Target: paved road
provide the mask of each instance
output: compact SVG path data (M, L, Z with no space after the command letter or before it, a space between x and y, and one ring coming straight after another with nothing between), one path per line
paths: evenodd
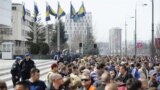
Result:
M5 81L7 85L8 89L9 90L14 90L13 87L12 83L11 78L10 70L12 65L14 61L15 60L4 60L0 59L0 79ZM40 80L44 80L48 71L50 70L50 67L53 62L56 62L53 60L34 60L38 69L40 69L40 75L41 73Z

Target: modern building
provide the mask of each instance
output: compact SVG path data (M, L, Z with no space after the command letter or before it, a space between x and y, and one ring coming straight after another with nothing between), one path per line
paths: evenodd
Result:
M110 54L113 55L121 55L121 39L122 35L121 37L122 34L121 33L122 29L117 27L110 29L109 34L109 42L110 46L109 44L110 50Z
M83 17L78 18L78 17L74 19L71 19L69 13L67 16L66 14L65 21L65 31L67 32L68 36L68 43L70 50L70 51L74 52L79 49L79 43L82 43L82 48L86 40L89 33L92 33L92 14L91 12L87 12L89 13L85 13L87 14Z

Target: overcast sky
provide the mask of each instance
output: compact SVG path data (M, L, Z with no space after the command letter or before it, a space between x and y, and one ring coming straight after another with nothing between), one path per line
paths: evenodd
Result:
M33 7L34 1L37 2L38 7L40 12L40 17L41 15L43 22L45 19L45 1L48 1L51 6L54 10L57 10L57 5L58 1L59 1L61 6L67 14L70 10L70 1L72 1L72 3L76 10L77 11L81 5L81 2L83 1L87 12L91 12L92 13L93 21L94 34L97 42L98 41L108 42L109 34L108 35L109 29L110 29L114 27L118 27L122 28L122 39L124 42L125 38L124 34L125 35L124 31L125 25L125 19L127 23L127 37L129 41L133 41L134 39L134 25L135 19L129 17L135 17L135 7L137 7L137 40L140 41L147 40L151 40L151 20L152 14L151 4L152 6L151 0L27 0L23 0L27 9L29 9L33 14ZM154 0L155 2L155 29L156 31L156 26L159 22L160 24L160 0ZM12 0L12 2L17 3L22 3L22 0ZM52 21L48 22L51 23L55 22L54 16L53 18L52 16ZM143 4L148 4L147 6L143 6Z

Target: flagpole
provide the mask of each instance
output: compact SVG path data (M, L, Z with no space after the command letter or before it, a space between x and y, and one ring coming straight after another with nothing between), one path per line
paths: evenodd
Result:
M72 44L71 40L71 36L69 35L70 40L69 43L69 49L71 55L71 42ZM70 17L70 30L71 28L71 21L72 19Z
M46 39L47 39L46 41L49 45L49 30L48 25L48 21L46 21Z
M83 57L83 52L84 40L83 41L84 37L83 30L82 33L82 42L81 53Z
M23 20L22 31L25 37L25 20ZM25 39L23 42L23 53L25 53ZM25 9L23 5L25 5L23 1L22 3L22 9ZM25 14L24 12L23 10L23 14ZM24 28L24 33L23 31ZM23 18L23 16L21 17ZM25 17L25 15L24 16ZM25 18L24 18L24 19L25 19Z
M36 37L37 39L36 27L36 21L34 21L34 37L33 35L34 39L33 42L36 43L37 41Z
M25 40L23 43L23 53L25 53ZM23 23L24 32L25 32L25 25L25 21L23 21L24 25ZM24 33L23 32L24 36L25 36L25 33ZM22 31L23 31L23 30L22 29Z
M58 16L56 20L57 24L57 50L60 51L60 28Z

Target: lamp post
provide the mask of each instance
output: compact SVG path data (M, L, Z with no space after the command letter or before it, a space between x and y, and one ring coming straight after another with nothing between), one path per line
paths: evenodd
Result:
M125 19L125 55L127 55L127 23Z
M135 38L135 58L137 55L137 5L136 3L135 10L135 34L134 32L135 36L134 34ZM143 6L147 6L147 4L142 4Z
M154 57L154 0L152 0L152 51L151 56Z
M134 32L135 36L134 34L135 38L135 58L137 55L137 44L136 46L137 40L137 6L136 4L135 11L135 34Z

